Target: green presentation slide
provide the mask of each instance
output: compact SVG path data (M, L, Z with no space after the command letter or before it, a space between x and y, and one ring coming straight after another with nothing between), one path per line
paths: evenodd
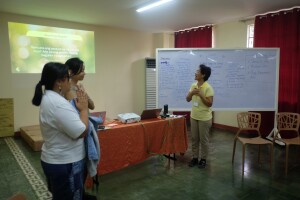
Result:
M94 36L94 32L92 31L79 30L53 27L36 25L11 22L8 22L9 39L10 45L11 69L12 73L41 73L44 64L48 62L58 62L65 63L66 60L72 57L78 57L85 62L85 73L95 73L95 57Z

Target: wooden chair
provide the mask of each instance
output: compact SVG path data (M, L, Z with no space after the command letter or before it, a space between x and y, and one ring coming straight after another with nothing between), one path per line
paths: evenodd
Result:
M292 145L300 145L299 127L300 125L300 114L296 113L284 112L280 112L282 113L277 113L277 127L278 131L275 134L273 141L274 142L277 140L282 142L285 144L286 148L285 168L285 173L287 176L288 170L289 146ZM295 134L290 136L292 137L290 138L285 138L285 136L288 132L292 132Z
M259 130L261 123L261 115L260 113L250 112L242 112L237 114L238 130L235 137L234 142L232 158L232 164L234 163L234 159L236 146L236 141L240 141L241 142L243 146L242 159L243 159L242 164L242 171L244 175L245 150L247 144L258 145L259 149L258 150L258 163L260 160L260 149L261 145L270 145L270 174L272 171L273 149L273 143L261 137L260 131ZM240 133L248 133L250 132L253 134L254 131L255 135L256 136L249 137L249 135L243 135Z

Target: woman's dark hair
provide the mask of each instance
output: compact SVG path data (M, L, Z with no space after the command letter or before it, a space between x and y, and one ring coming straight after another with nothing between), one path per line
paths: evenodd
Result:
M209 78L211 74L211 68L203 64L202 63L199 67L199 69L202 75L204 75L203 79L205 80L203 81L207 81Z
M44 85L46 90L53 90L54 84L56 80L59 80L69 77L68 66L64 64L55 62L50 62L45 64L43 70L42 69L41 79L37 84L35 88L35 92L32 100L32 104L38 106L40 105L42 99L43 93L42 86Z
M84 62L81 59L77 58L71 58L67 60L65 64L69 66L69 68L71 71L71 75L76 75L80 73L82 71Z

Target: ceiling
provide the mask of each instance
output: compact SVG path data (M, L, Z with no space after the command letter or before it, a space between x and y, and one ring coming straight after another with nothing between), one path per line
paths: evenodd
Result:
M89 24L123 28L139 31L157 33L168 32L172 32L188 28L211 24L217 24L237 20L241 20L258 14L262 14L267 12L294 7L300 5L300 0L174 0L164 5L138 14L135 10L140 7L157 0L71 0L0 0L0 12L19 14L31 16Z

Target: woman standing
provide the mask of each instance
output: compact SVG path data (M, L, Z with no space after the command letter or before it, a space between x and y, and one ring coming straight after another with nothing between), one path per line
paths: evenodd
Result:
M195 80L198 82L193 83L186 97L186 101L188 102L192 101L191 118L191 124L192 146L192 151L193 157L189 164L190 168L196 165L200 168L206 168L206 161L208 153L209 143L209 135L210 129L212 125L212 112L211 108L213 101L214 91L212 87L207 81L211 74L211 68L201 64L195 74ZM198 154L200 149L200 155ZM197 159L200 157L200 160Z
M66 94L66 99L70 100L69 101L76 97L76 91L80 89L84 91L86 91L85 90L82 84L78 83L78 82L83 80L85 75L85 67L84 63L81 59L77 58L69 58L71 59L67 60L65 64L68 65L70 71L71 81L71 87L70 91ZM90 97L88 95L88 108L92 110L95 108L94 103Z
M40 126L44 141L42 148L41 159L41 164L47 180L49 190L52 194L54 200L59 200L63 199L68 200L82 199L84 183L85 150L84 145L83 138L86 134L88 129L88 98L84 91L78 89L77 94L76 105L80 113L79 115L73 107L63 96L70 90L69 73L68 66L60 63L50 63L45 64L42 72L41 79L36 85L35 92L32 102L35 106L40 106L40 112L39 116Z
M80 90L84 91L87 94L83 86L83 85L78 82L83 80L85 76L85 67L84 63L81 59L77 58L71 58L67 60L65 64L69 67L71 79L70 81L71 85L71 89L66 93L65 98L70 101L72 102L73 99L77 97L77 91ZM88 133L88 134L85 141L87 154L86 165L84 171L84 182L89 174L92 177L97 177L97 172L95 176L94 173L97 169L98 164L100 157L100 146L97 134L92 134ZM91 159L89 156L91 151L89 151L89 147L94 146L90 144L95 144L96 149L98 154L98 159ZM88 108L92 110L95 108L94 103L91 98L87 95L88 101ZM84 190L84 200L91 199L97 199L95 196L87 194ZM89 143L88 141L93 141ZM93 136L94 137L89 137L89 136Z

